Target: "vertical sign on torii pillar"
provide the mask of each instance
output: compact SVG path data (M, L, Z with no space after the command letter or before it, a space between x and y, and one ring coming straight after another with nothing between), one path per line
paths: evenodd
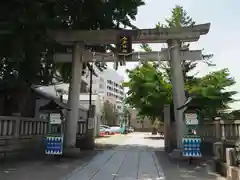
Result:
M75 42L83 42L88 45L88 44L92 45L111 44L116 44L116 38L122 33L126 34L131 37L132 43L168 43L168 49L170 53L170 59L173 88L174 105L176 121L176 125L178 148L182 148L182 138L184 130L184 125L182 113L181 111L176 112L176 109L183 104L185 100L184 89L184 85L181 67L180 42L193 42L198 40L201 35L207 34L210 28L210 23L207 23L185 28L169 28L151 29L129 30L105 30L87 31L71 30L49 31L49 35L61 44L79 44ZM76 116L78 107L77 104L77 100L69 97L69 104L71 109L70 113L69 118L66 123L68 128L64 138L70 142L67 142L67 146L72 147L76 144L76 134L74 134L75 130L71 132L71 128L76 128L77 124L77 116ZM77 76L76 70L76 66L81 69L81 63L80 57L84 57L87 56L83 52L82 56L80 52L73 51L72 60L75 61L78 59L80 64L73 62L72 70L73 69L72 75ZM81 75L77 78L72 78L71 85L70 86L73 90L70 89L69 96L74 97L74 92L76 96L80 86L75 84L80 82L79 78ZM115 61L114 57L112 60ZM78 97L75 98L79 99Z

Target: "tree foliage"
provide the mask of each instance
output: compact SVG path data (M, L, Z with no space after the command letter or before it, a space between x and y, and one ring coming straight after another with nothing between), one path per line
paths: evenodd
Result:
M132 106L138 109L140 115L150 117L153 121L156 117L160 117L165 103L166 104L172 103L171 80L170 66L169 62L157 65L149 60L149 62L143 62L133 70L128 70L127 72L130 80L123 84L129 88L127 100L126 101ZM205 116L214 116L218 114L220 110L228 108L228 104L235 100L231 97L237 93L234 91L227 91L227 88L235 83L234 79L230 77L229 71L225 69L213 72L202 77L191 76L187 74L197 66L197 62L187 60L182 62L182 67L185 85L185 89L189 91L189 93L194 95L194 103L195 103L202 107L202 111ZM157 23L156 28L167 27L187 27L192 26L196 23L192 19L181 6L177 6L172 10L170 18L166 19L166 24ZM214 55L211 54L202 56L207 64L211 64L209 59ZM151 47L147 44L142 44L142 48L147 52L151 51ZM182 43L181 47L185 49L189 48L190 44Z
M234 102L233 95L237 94L237 92L235 91L231 91L227 90L227 88L235 84L235 80L231 77L229 72L228 69L223 69L221 70L212 72L200 78L195 78L195 82L194 84L190 86L186 85L185 87L189 90L190 94L194 94L194 98L193 101L203 108L202 113L209 116L213 117L218 114L222 114L220 112L225 109L229 108L228 104Z
M131 0L127 1L123 0L111 0L107 1L103 0L89 0L85 1L77 0L62 0L58 1L50 0L37 0L33 1L29 0L4 0L0 2L0 47L0 80L19 80L28 82L30 84L47 84L52 83L57 69L65 80L69 78L70 72L69 65L66 64L59 67L56 67L52 60L52 57L56 44L47 34L47 29L80 29L89 30L106 29L119 28L121 24L127 26L131 26L130 20L134 20L137 13L137 8L145 3L141 0ZM93 46L89 48L99 51L105 51L107 46ZM86 63L84 67L88 67Z
M130 80L127 82L123 84L129 88L128 95L126 102L127 103L134 107L138 109L140 115L148 116L149 117L153 120L155 120L155 118L160 116L162 108L166 102L170 102L171 100L171 85L165 81L163 77L162 72L159 71L157 65L153 63L144 63L132 70L128 70L127 72Z

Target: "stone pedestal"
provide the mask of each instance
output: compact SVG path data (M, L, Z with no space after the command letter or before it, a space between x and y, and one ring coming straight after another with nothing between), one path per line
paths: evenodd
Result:
M63 157L67 157L70 158L68 157L72 158L70 157L74 158L79 156L80 154L80 148L64 148L63 155Z
M169 157L174 160L178 160L182 161L185 160L189 160L189 157L184 157L183 154L183 149L175 149L171 152L173 153L169 153Z
M81 149L82 150L93 150L95 146L95 138L93 136L93 130L91 129L92 130L88 130L88 134L86 136L81 139L77 139L76 147Z

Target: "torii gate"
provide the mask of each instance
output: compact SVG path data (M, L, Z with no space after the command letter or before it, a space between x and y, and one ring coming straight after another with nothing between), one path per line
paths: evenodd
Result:
M68 100L69 107L73 110L69 112L66 124L66 130L65 134L66 148L74 148L76 143L76 129L78 118L78 108L79 104L80 86L82 67L83 61L92 61L93 56L92 52L85 51L85 45L116 44L117 38L123 34L131 38L132 43L168 43L168 50L170 57L168 57L170 60L172 80L174 105L176 124L178 148L182 148L182 140L184 132L183 112L176 109L186 102L185 101L184 84L181 66L181 55L179 43L182 42L191 42L198 41L201 35L204 35L208 33L210 28L210 23L207 23L185 28L169 28L151 29L129 30L97 30L91 31L69 30L50 31L49 35L53 37L58 43L69 45L73 45L73 50L72 55L62 54L55 55L59 60L63 62L72 58L72 78L70 84ZM100 60L104 60L107 62L118 60L113 58L103 58L103 54L95 55L95 59ZM125 58L126 61L134 61L139 60L139 53L133 53L133 55ZM146 58L153 57L157 58L160 52L153 52L149 53L142 53L142 56L146 55Z

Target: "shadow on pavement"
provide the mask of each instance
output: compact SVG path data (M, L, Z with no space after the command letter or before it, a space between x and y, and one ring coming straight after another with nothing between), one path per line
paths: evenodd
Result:
M79 156L74 158L59 157L47 156L42 153L36 154L32 152L27 155L25 154L20 155L16 154L10 158L7 158L4 162L0 161L0 179L9 180L20 180L18 179L27 180L41 180L45 179L57 180L66 176L74 171L88 162L100 152L95 150L93 151L83 151L79 152Z
M160 139L164 140L164 137L144 137L144 139L159 140Z
M167 154L163 151L156 151L155 153L157 158L160 163L166 177L167 177L167 180L172 180L181 179L186 180L216 180L219 178L214 175L210 174L208 171L207 165L204 161L198 162L200 161L193 161L193 163L192 164L188 164L188 162L184 161L175 161L170 159ZM160 162L165 162L163 163Z

